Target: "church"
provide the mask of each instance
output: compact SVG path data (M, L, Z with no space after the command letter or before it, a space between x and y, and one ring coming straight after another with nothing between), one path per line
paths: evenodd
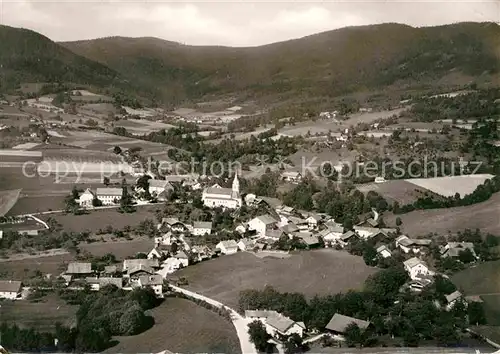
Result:
M239 182L238 177L236 172L232 185L232 188L223 188L218 185L211 186L205 189L202 194L202 200L205 206L212 208L223 207L223 208L234 209L241 207L242 203L240 192Z

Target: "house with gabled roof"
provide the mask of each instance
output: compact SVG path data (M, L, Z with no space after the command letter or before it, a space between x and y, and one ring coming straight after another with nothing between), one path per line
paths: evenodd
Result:
M256 244L255 240L244 238L245 239L241 239L238 243L238 247L240 251L252 251L254 248Z
M67 269L65 273L75 278L80 277L78 278L86 277L93 273L91 265L91 263L87 262L71 262L70 264L69 262Z
M267 233L266 232L274 229L277 228L277 223L279 222L275 218L268 214L267 214L256 217L248 222L248 229L251 230L255 230L258 235L263 236Z
M163 278L161 275L157 274L154 274L150 275L144 275L139 277L137 282L137 286L144 287L148 286L152 288L154 292L157 297L163 297Z
M365 331L371 324L370 322L352 317L343 315L336 312L325 328L335 334L342 335L346 334L346 329L352 324L356 324L361 331Z
M414 258L409 259L404 262L403 263L405 269L409 275L411 279L415 280L422 276L428 275L432 275L432 270L431 272L426 262L416 257L412 257Z
M323 241L327 244L333 244L338 243L339 239L340 241L344 233L344 229L342 225L337 225L335 226L329 227L319 232L319 236L322 237Z
M168 257L169 254L171 249L171 245L168 245L158 244L147 254L147 258L150 259L160 259Z
M158 259L125 259L123 262L123 271L124 273L128 273L131 269L136 268L140 267L138 266L153 268L159 268L159 263Z
M164 180L151 179L149 181L148 180L149 186L148 190L150 195L154 197L158 197L163 194L170 192L172 192L174 189L173 185L168 181Z
M386 245L380 245L376 250L377 254L381 257L384 258L388 258L392 256L392 253Z
M408 253L412 252L416 254L421 253L428 249L433 241L429 239L412 239L405 235L402 235L395 239L395 243L396 247L400 248L403 252Z
M123 191L122 188L97 188L96 191L96 197L101 201L103 205L114 205L119 203L121 199Z
M440 252L442 257L447 257L458 258L461 252L468 250L472 253L473 256L477 258L474 248L474 244L470 242L448 242L446 245L440 248Z
M192 234L196 236L200 236L207 235L211 234L212 226L212 222L208 222L198 221L193 223L193 229Z
M306 329L306 328L303 322L297 322L293 320L288 317L281 314L276 311L268 310L245 310L245 318L252 320L256 320L261 321L264 325L267 331L271 336L276 337L280 335L283 336L288 336L293 334L297 334L302 338Z
M222 241L217 244L216 247L222 254L228 255L232 254L237 253L239 248L237 242L234 240L225 240L227 241Z
M20 297L22 286L22 282L20 281L8 280L0 280L0 298L14 300Z

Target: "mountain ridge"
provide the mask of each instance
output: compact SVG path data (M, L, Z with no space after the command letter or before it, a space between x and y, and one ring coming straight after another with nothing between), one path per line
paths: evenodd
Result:
M5 83L14 76L18 81L32 79L36 80L49 79L89 83L102 87L124 87L141 95L171 102L179 102L223 95L235 95L247 98L273 97L277 99L334 96L357 91L383 89L395 84L406 87L431 84L455 71L475 78L499 72L500 54L500 25L493 23L462 22L455 24L430 27L416 27L394 23L347 27L280 42L253 47L199 46L187 45L154 37L132 37L113 36L89 40L56 43L38 33L38 45L33 37L36 32L0 26L0 63L5 65L7 73L2 79ZM50 69L44 68L36 63L41 59ZM12 45L2 46L2 39L6 39Z

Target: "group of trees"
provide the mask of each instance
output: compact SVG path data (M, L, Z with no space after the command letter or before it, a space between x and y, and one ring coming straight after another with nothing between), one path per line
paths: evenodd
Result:
M54 333L39 332L33 329L21 329L15 325L10 325L3 322L0 326L0 333L2 333L2 344L11 350L31 352L48 351L73 352L101 352L110 346L112 336L119 335L135 335L153 326L153 318L146 316L145 311L158 305L158 301L152 288L136 289L130 292L126 292L111 285L107 285L97 293L86 291L85 296L79 297L82 302L77 312L77 324L75 328L68 328L56 323Z
M366 196L361 192L348 185L337 186L331 181L324 187L320 187L315 181L310 178L306 177L293 189L284 195L284 204L300 209L309 210L315 210L326 213L331 216L338 222L342 223L346 229L350 229L359 221L358 217L362 214L371 211L373 207L379 211L386 211L390 206L384 198L374 191L370 191Z
M362 337L354 327L346 336L353 346L357 344L363 345L376 344L381 335L400 337L405 345L418 345L420 340L435 340L442 345L453 345L459 343L462 332L469 324L485 323L484 312L480 303L467 307L459 301L450 311L445 310L446 301L444 296L456 290L453 284L446 278L437 277L433 285L426 288L419 294L399 290L409 280L404 268L398 266L385 269L369 277L363 291L350 291L343 294L316 296L308 302L301 293L281 293L268 286L263 291L253 290L245 290L240 293L239 307L241 311L259 309L275 310L297 321L303 321L309 329L323 330L334 314L337 313L371 321L373 326Z

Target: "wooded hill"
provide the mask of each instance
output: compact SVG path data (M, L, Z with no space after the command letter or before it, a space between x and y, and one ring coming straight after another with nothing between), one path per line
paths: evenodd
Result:
M278 99L319 96L330 96L365 90L379 90L389 86L411 87L434 83L451 74L462 74L468 77L486 76L499 71L500 55L500 26L493 23L461 23L445 26L417 28L399 24L386 24L344 28L313 35L298 39L256 47L190 46L154 38L134 38L114 37L57 44L32 31L0 27L0 62L3 66L3 81L10 84L23 80L67 80L109 87L127 82L139 92L148 92L159 99L171 101L200 98L206 95L236 94L240 97L274 96Z

